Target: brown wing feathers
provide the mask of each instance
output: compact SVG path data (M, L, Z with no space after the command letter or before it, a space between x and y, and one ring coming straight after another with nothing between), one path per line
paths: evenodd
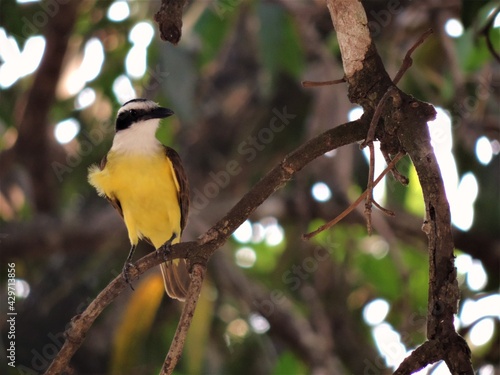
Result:
M166 156L171 160L176 176L180 189L178 198L180 207L181 215L181 234L187 221L189 206L189 186L186 174L181 161L180 157L176 151L169 147L165 146Z

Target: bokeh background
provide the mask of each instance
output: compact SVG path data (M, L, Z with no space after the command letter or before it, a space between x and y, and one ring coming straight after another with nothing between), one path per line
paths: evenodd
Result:
M1 354L2 374L42 374L62 344L65 326L120 272L130 246L119 214L86 183L87 168L105 155L112 141L115 112L125 100L145 96L173 109L177 115L165 120L158 136L181 153L191 184L191 211L184 238L194 240L224 215L261 177L298 146L323 131L361 115L360 109L347 101L345 84L304 89L301 80L334 80L343 76L340 52L329 14L323 0L195 0L185 7L182 39L176 47L161 41L152 15L160 8L160 1L3 0L0 4L0 155L1 353L9 349L7 270L15 263L16 308L16 368ZM428 275L426 235L421 231L424 209L419 183L410 161L403 158L398 168L411 179L407 188L388 177L375 189L376 200L396 213L395 219L374 212L374 234L368 237L361 207L332 229L306 242L299 237L339 214L365 189L368 169L366 156L356 144L325 154L298 173L292 181L268 199L212 258L192 327L176 374L389 374L411 350L424 341ZM389 73L394 76L407 50L431 26L435 32L414 54L414 63L399 85L404 91L435 105L439 116L429 126L446 187L453 220L458 275L462 296L455 325L471 346L474 365L480 375L499 374L500 270L500 103L500 9L497 1L364 1L372 34ZM127 290L98 318L71 364L73 374L154 374L159 372L177 323L181 305L165 296L159 270L153 269L135 283L135 292ZM438 362L420 373L448 374L446 366ZM375 165L379 173L385 165L380 154ZM136 258L152 250L143 244Z

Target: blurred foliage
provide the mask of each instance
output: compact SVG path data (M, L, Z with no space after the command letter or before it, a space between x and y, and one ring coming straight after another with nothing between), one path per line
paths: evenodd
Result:
M130 15L121 21L112 21L106 16L112 1L82 0L78 18L69 44L54 106L49 115L50 139L55 152L48 166L58 183L53 193L58 203L49 214L34 210L30 177L17 159L8 174L0 172L0 239L11 228L54 219L55 230L42 237L36 225L22 236L45 239L29 249L19 247L10 261L16 261L17 277L27 281L31 289L27 298L18 298L17 369L6 367L8 374L43 372L61 343L61 334L69 323L121 269L126 253L126 236L118 217L106 216L111 209L86 182L88 166L99 161L110 147L114 130L113 118L122 101L114 86L120 76L128 78L136 96L149 97L173 109L177 114L163 123L156 137L180 151L188 172L193 196L201 196L207 184L233 160L240 169L224 183L218 182L218 194L192 211L185 237L193 240L224 215L232 205L289 152L317 134L345 121L351 108L344 86L303 89L300 80L333 80L343 76L338 43L324 2L241 0L193 1L185 9L183 38L178 46L165 45L156 34L147 50L146 72L141 78L132 78L124 62L132 48L129 31L140 22L148 22L157 29L152 19L161 2L129 1ZM420 229L425 211L417 174L407 158L397 166L411 181L407 188L387 177L385 205L396 212L396 218L384 218L379 230L369 238L360 213L355 211L337 226L306 243L299 237L341 213L365 188L368 167L357 146L340 149L333 157L320 158L295 176L289 184L269 198L248 220L265 228L265 218L273 217L285 236L279 244L269 244L264 237L252 237L245 244L233 238L218 252L234 267L229 272L218 259L213 259L176 374L307 374L315 369L308 354L287 339L288 321L278 321L269 327L252 325L257 303L234 291L232 272L261 288L273 307L298 315L334 343L332 353L341 364L343 373L362 373L367 362L384 361L374 343L372 327L363 318L364 306L376 299L385 299L391 307L384 321L398 331L408 350L425 340L428 269L425 236ZM498 292L498 230L500 226L499 155L499 65L493 58L482 32L498 8L498 1L460 1L461 9L428 9L406 1L397 12L386 17L388 1L366 2L370 22L378 22L377 47L392 75L397 69L407 49L427 27L440 27L431 15L436 11L461 20L465 28L463 35L451 41L454 56L446 56L439 36L432 37L414 53L414 63L400 84L402 90L447 110L452 118L453 146L459 177L471 170L480 184L473 225L466 233L456 229L457 249L481 261L489 281L480 291L471 289L464 274L458 274L464 297L475 301ZM158 271L146 274L99 317L71 364L79 374L153 374L159 371L176 328L181 305L164 297ZM10 0L0 2L0 26L23 50L30 35L40 35L57 2L49 1L20 4ZM9 152L17 140L19 122L36 73L23 77L0 92L0 151ZM80 109L76 95L66 92L67 77L81 63L86 42L94 37L101 41L106 58L96 78L84 84L95 91L95 101ZM94 245L91 229L77 240L88 245L85 251L72 253L74 244L60 240L72 223L91 228L97 217L109 217L113 225L107 238ZM494 337L483 346L471 347L476 367L498 363L499 322L496 315ZM77 137L65 145L58 144L52 134L57 123L72 117L82 126ZM475 154L476 140L487 136L495 152L489 165L479 164ZM312 199L310 189L317 180L328 184L333 197L325 203ZM255 253L255 261L250 268L237 267L233 260L243 246ZM500 26L487 31L492 43L500 53ZM1 323L2 348L8 347L5 322ZM268 135L275 118L285 127ZM459 327L469 341L472 324ZM276 112L295 115L287 124ZM327 317L329 330L320 325L322 313ZM136 257L152 250L143 244ZM3 277L7 261L0 250ZM37 253L49 243L52 252ZM0 300L6 302L6 288L1 289Z

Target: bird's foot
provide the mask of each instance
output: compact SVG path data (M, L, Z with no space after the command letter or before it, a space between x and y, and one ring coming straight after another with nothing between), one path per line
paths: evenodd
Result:
M123 277L125 281L130 287L133 291L134 289L131 282L129 274L130 269L133 268L138 271L138 269L133 263L127 262L126 262L123 267L122 272Z
M177 233L173 233L170 239L168 240L156 250L158 256L162 256L165 261L168 260L167 258L171 250L172 241L177 237Z

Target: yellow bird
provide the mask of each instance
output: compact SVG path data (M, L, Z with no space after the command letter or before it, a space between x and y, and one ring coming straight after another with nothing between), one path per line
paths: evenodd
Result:
M145 99L134 99L125 103L118 111L113 142L111 149L98 165L92 165L89 169L88 179L90 184L95 187L99 195L107 198L124 219L131 245L130 251L123 268L123 277L130 284L128 275L133 254L139 240L146 240L158 250L179 242L187 219L189 204L189 190L187 178L179 156L175 150L162 144L155 136L161 119L172 115L173 111L159 106L152 101ZM167 294L171 297L182 301L185 299L190 280L185 259L164 262L160 265Z

